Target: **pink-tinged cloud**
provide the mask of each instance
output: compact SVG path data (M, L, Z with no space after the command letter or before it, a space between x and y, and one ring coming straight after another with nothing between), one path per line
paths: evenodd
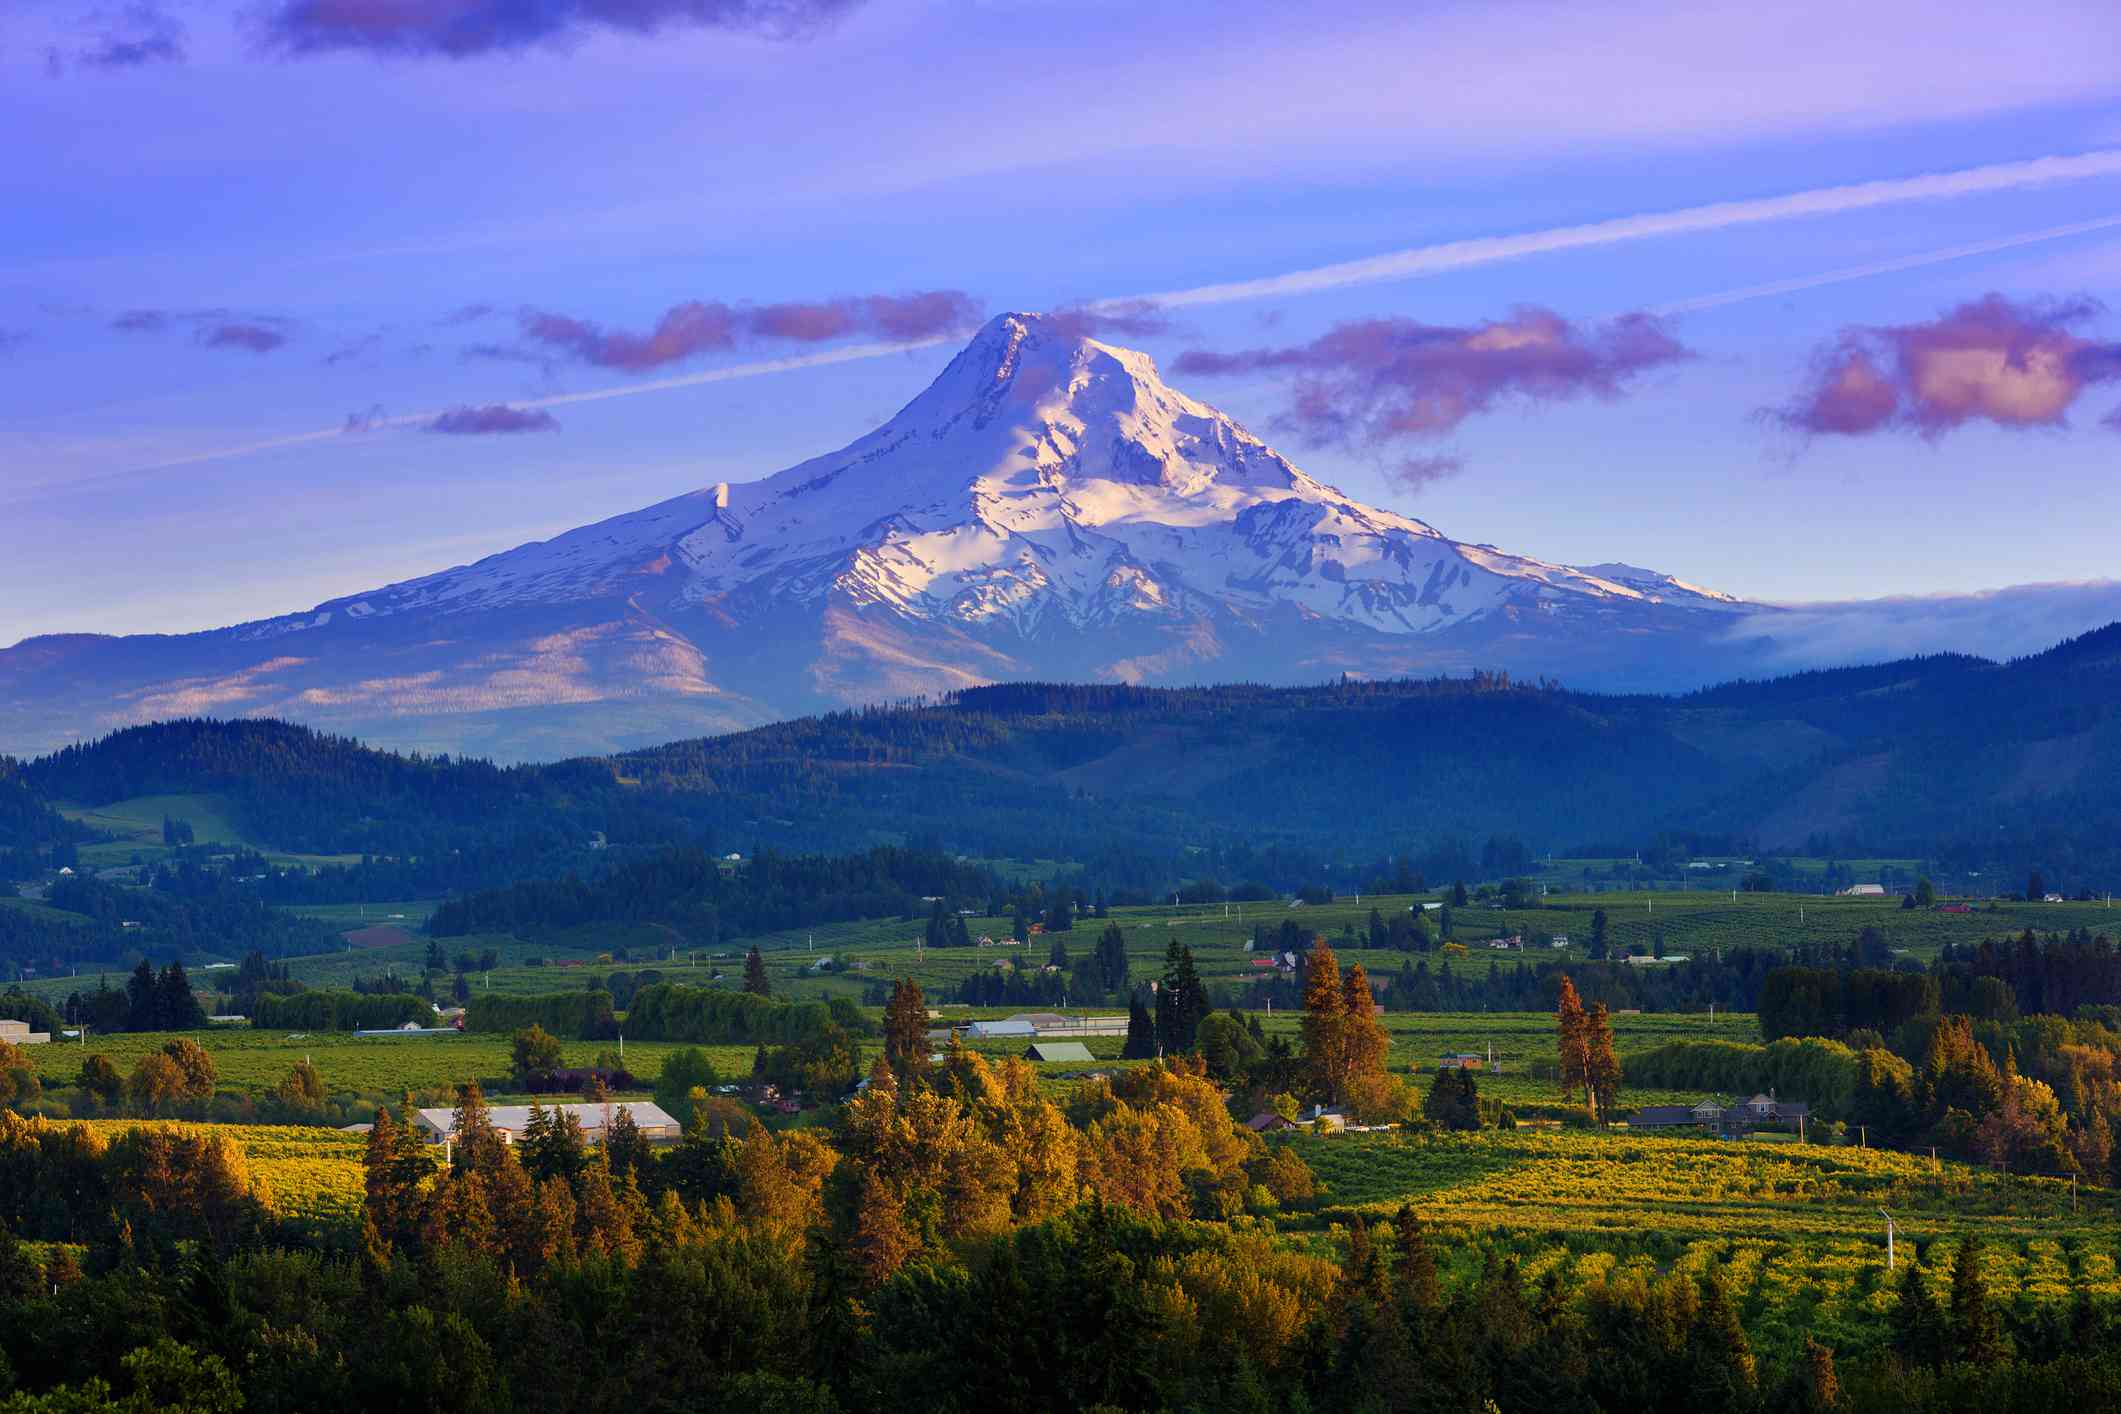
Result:
M969 296L957 291L932 291L901 295L878 295L745 307L695 300L671 308L647 333L608 330L598 324L564 315L532 310L521 315L522 334L534 344L561 351L584 363L634 372L653 370L706 353L725 352L759 339L811 343L862 335L908 342L965 329L977 321L981 307ZM494 345L478 345L467 352L476 357L508 357L509 351Z
M1577 325L1546 309L1524 307L1503 320L1465 327L1427 325L1398 317L1342 323L1308 344L1229 353L1196 350L1180 355L1175 371L1191 375L1288 373L1294 380L1290 405L1278 423L1315 445L1440 436L1507 399L1549 403L1587 397L1609 400L1622 396L1640 375L1692 356L1654 317L1633 313L1597 326Z
M2121 405L2118 405L2102 419L2101 425L2117 432L2121 432Z
M1419 492L1435 482L1455 476L1463 472L1466 464L1457 456L1436 455L1406 458L1384 472L1387 479L1409 493Z
M452 435L479 435L512 434L558 430L559 424L549 413L539 409L521 409L502 404L462 406L443 412L426 425L427 432Z
M170 318L164 311L148 309L136 309L123 312L112 321L111 328L121 332L158 332L166 328Z
M1992 293L1921 324L1847 327L1817 358L1811 381L1792 403L1772 413L1786 425L1804 434L1855 436L1886 430L1909 430L1932 439L1976 419L2007 428L2057 426L2087 387L2121 378L2121 346L2101 344L2072 332L2102 311L2094 301L2080 300L2019 303Z
M650 35L664 29L696 28L729 30L787 40L806 38L855 8L861 0L281 0L263 15L262 37L267 47L290 57L345 50L392 56L464 58L564 43L600 30Z
M725 304L693 301L674 307L663 315L654 329L646 334L607 331L592 323L562 315L527 310L522 317L522 333L535 342L563 350L584 363L630 371L647 371L703 353L735 348L740 326L736 312Z
M225 323L201 329L197 336L199 343L208 348L233 348L261 354L276 350L287 343L286 335L273 328L251 323Z
M1150 337L1168 332L1171 325L1166 315L1151 301L1131 300L1094 305L1065 306L1046 315L1048 324L1065 337L1098 339Z

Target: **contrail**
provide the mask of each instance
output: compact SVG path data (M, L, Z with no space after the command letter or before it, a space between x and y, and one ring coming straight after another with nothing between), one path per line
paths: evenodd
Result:
M1962 259L2121 226L2121 216L2112 216L1988 241L1971 243L1904 257L1724 291L1651 307L1644 312L1662 316L1689 313L1756 299L1770 297Z
M1112 311L1147 305L1176 308L1323 291L1364 284L1410 279L1556 252L2121 175L2121 148L2068 156L2053 156L1920 176L1814 189L1776 197L1727 202L1528 233L1440 243L1273 276L1093 302L1091 310ZM506 403L528 410L599 401L917 351L955 340L956 334L908 342L859 344L821 352L736 364L697 373ZM1655 314L1685 313L2054 240L2121 225L2117 216L1699 297L1658 307ZM350 433L342 426L180 456L95 478L99 481L339 438ZM438 410L366 421L357 430L418 427L441 415Z
M1930 175L1815 189L1783 196L1715 204L1503 237L1488 237L1435 244L1268 277L1103 301L1096 308L1113 308L1142 303L1175 308L1308 293L1378 282L1403 280L1550 253L1919 202L2121 175L2121 150L2109 149L2073 156L2055 156Z
M959 335L952 334L905 342L857 344L831 350L725 366L696 373L578 392L515 400L501 400L505 406L517 409L541 409L598 401L880 357L919 350L954 341ZM425 426L444 414L446 408L414 413L361 419L357 422L235 446L200 451L108 474L119 477L359 435L371 431Z

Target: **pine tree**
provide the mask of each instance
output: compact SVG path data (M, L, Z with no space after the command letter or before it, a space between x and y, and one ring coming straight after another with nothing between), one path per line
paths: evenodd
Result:
M1411 1321L1418 1316L1427 1316L1440 1310L1443 1303L1441 1287L1433 1255L1427 1244L1424 1226L1411 1204L1402 1203L1394 1220L1395 1254L1392 1276L1401 1307Z
M1757 1364L1736 1311L1720 1283L1706 1275L1700 1281L1700 1300L1688 1336L1688 1367L1692 1375L1691 1406L1698 1409L1735 1409L1747 1407L1757 1383Z
M127 1006L126 1029L135 1032L161 1030L160 998L154 972L149 962L144 957L129 978L126 989Z
M656 1170L652 1148L633 1116L629 1106L614 1106L614 1112L605 1129L603 1147L607 1162L614 1175L622 1178L630 1176L638 1183L653 1190Z
M1157 1054L1157 1032L1155 1023L1143 1001L1140 992L1130 994L1128 1029L1122 1052L1122 1059L1154 1059Z
M864 1174L847 1255L866 1287L873 1289L888 1280L913 1252L917 1241L906 1223L903 1203L873 1171Z
M1610 1122L1616 1103L1622 1077L1621 1067L1614 1048L1614 1040L1606 1005L1603 1001L1593 1004L1585 1024L1585 1048L1588 1068L1587 1077L1589 1086L1595 1094L1595 1113L1600 1122Z
M452 1130L454 1167L461 1172L482 1173L496 1168L509 1157L507 1146L491 1122L481 1085L474 1079L459 1087L458 1102L453 1114Z
M1305 965L1305 1013L1301 1026L1305 1068L1311 1090L1327 1105L1339 1104L1348 1078L1346 992L1331 945L1320 941L1307 953Z
M1589 1052L1588 1021L1572 979L1564 973L1561 981L1557 1006L1558 1079L1565 1096L1582 1091L1593 1118L1597 1118L1597 1096L1591 1079L1592 1067Z
M1110 923L1100 936L1095 952L1097 972L1103 989L1110 994L1126 990L1129 980L1129 966L1124 935L1118 923Z
M1960 1362L1981 1366L1988 1366L2004 1357L2000 1317L1989 1301L1981 1266L1980 1239L1970 1236L1962 1240L1954 1259L1947 1325L1952 1357Z
M762 955L758 947L754 944L748 952L745 963L743 991L749 994L764 997L770 996L771 988Z
M1942 1317L1918 1263L1910 1260L1899 1283L1898 1298L1890 1317L1891 1343L1895 1354L1905 1363L1912 1366L1933 1366L1945 1355L1945 1335Z
M918 984L909 977L895 982L885 1013L885 1055L897 1073L902 1085L909 1085L926 1070L928 1053L927 1033L929 1020L924 997Z
M1389 1034L1376 1014L1376 1001L1363 966L1359 962L1349 969L1343 984L1345 1014L1347 1071L1349 1078L1383 1073L1390 1042Z
M1608 957L1608 916L1603 908L1595 909L1592 916L1588 955L1591 960L1602 961Z
M1166 1054L1189 1052L1196 1046L1200 1022L1209 1012L1209 1003L1190 950L1174 939L1168 946L1165 968L1156 997L1156 1034Z

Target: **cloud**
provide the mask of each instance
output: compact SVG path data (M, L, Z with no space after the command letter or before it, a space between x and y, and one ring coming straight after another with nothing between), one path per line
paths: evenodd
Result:
M1370 283L1410 279L1544 254L1929 201L2017 190L2121 175L2121 148L2067 156L2054 156L1928 175L1813 189L1776 197L1720 203L1528 233L1438 243L1246 281L1215 284L1100 302L1100 306L1144 301L1166 309L1317 292Z
M755 339L818 343L856 335L874 335L898 343L924 341L968 326L978 318L980 305L970 296L958 291L931 291L900 295L877 295L739 307L717 301L689 301L667 310L648 333L611 331L589 321L550 312L525 310L520 318L522 333L533 343L560 350L584 363L634 372L652 370L705 353L730 351ZM467 353L480 357L517 357L501 346L476 345Z
M522 409L503 404L493 404L482 406L460 406L441 413L426 425L427 432L454 435L476 435L509 434L558 430L559 424L551 414L540 409Z
M1962 652L2002 660L2053 644L2121 619L2121 581L2021 585L1985 592L1793 604L1734 618L1727 640L1747 645L1758 661L1773 671L1887 661L1927 653Z
M470 303L443 317L438 323L445 325L457 325L479 321L495 313L495 306L487 303Z
M1183 353L1174 367L1181 375L1287 373L1295 376L1290 407L1278 422L1315 445L1440 436L1511 397L1537 402L1619 397L1639 374L1691 357L1657 319L1631 314L1598 326L1579 326L1544 308L1522 307L1506 319L1465 327L1427 325L1400 317L1341 323L1309 344L1226 354L1200 350Z
M566 43L600 30L650 35L666 28L720 29L787 41L810 36L855 8L861 0L282 0L263 16L262 36L267 48L291 58L343 50L390 56L464 58Z
M2118 405L2102 419L2101 425L2117 432L2121 432L2121 405Z
M1785 425L1807 435L1859 436L1884 430L1909 430L1934 439L1972 420L2008 428L2057 426L2087 386L2121 378L2121 346L2102 345L2071 332L2101 311L2087 299L2020 303L1992 293L1921 324L1847 327L1818 355L1809 385L1788 405L1770 414Z
M1065 337L1105 338L1109 337L1138 338L1168 333L1171 327L1169 319L1157 305L1145 300L1097 302L1063 307L1048 314L1046 318L1051 326Z
M388 424L388 417L385 409L379 404L372 404L368 409L348 414L342 430L348 434L359 434L377 429Z
M1385 471L1386 479L1409 493L1417 493L1435 482L1458 475L1466 468L1463 460L1457 456L1438 455L1406 458Z
M122 332L159 332L167 327L170 317L166 312L152 309L134 309L122 313L112 320L110 328Z
M100 27L87 46L73 50L71 57L77 66L107 70L135 68L153 64L179 62L185 57L183 25L146 0L140 0L117 11L96 13L91 21ZM47 70L56 75L64 70L64 56L55 48L47 52Z
M275 329L256 323L224 323L200 329L196 337L199 343L208 348L234 348L261 354L276 350L287 343L287 336Z

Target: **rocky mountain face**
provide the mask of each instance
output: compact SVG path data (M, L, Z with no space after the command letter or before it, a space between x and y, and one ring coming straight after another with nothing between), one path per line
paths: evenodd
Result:
M750 483L722 483L466 565L285 615L189 636L39 637L0 652L0 750L29 754L130 723L184 715L271 715L314 723L390 746L533 759L624 748L816 711L1004 680L1284 683L1487 669L1558 677L1577 687L1642 690L1695 686L1747 668L1766 609L1629 564L1566 567L1453 540L1415 518L1363 504L1312 478L1224 414L1165 385L1148 356L1078 336L1046 316L1010 314L994 318L898 416L848 446Z

